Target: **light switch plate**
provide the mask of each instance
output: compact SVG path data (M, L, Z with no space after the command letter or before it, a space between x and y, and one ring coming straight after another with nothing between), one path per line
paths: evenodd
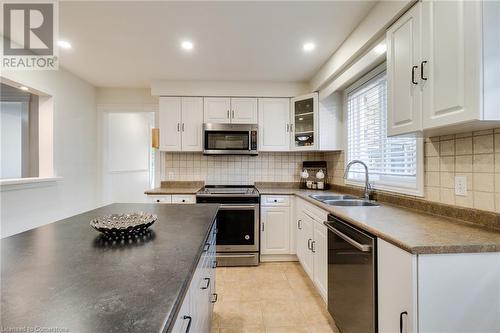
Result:
M455 176L455 193L456 195L465 196L467 195L467 177L465 176Z

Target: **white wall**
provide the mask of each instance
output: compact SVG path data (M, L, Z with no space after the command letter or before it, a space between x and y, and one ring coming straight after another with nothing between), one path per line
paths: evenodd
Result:
M23 71L13 72L3 71L2 76L8 79L43 92L53 96L54 111L53 116L53 129L54 174L63 178L56 182L42 183L28 188L10 185L2 188L1 193L1 233L4 237L92 209L99 205L102 200L98 186L97 139L97 116L95 99L96 92L94 87L67 71L61 69L57 71Z
M310 92L307 83L303 82L285 82L251 81L181 81L153 80L151 84L151 94L157 96L221 96L258 97L294 97Z
M0 178L18 178L22 176L22 127L23 103L19 102L1 102L0 106L1 110L0 118L1 128L1 155Z
M414 0L401 0L397 1L382 1L377 4L343 43L312 78L309 83L312 91L320 89L332 79L339 74L353 61L364 52L373 43L384 35L386 29L408 8L416 1Z

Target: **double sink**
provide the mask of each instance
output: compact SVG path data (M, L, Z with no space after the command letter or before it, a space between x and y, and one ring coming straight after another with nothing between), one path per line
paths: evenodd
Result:
M347 195L310 195L310 197L325 204L332 206L379 206L379 204L375 202L371 201L364 200L353 196Z

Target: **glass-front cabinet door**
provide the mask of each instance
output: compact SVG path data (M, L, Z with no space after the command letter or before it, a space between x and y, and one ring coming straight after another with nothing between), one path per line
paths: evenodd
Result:
M318 93L313 93L293 98L292 99L292 112L293 132L292 145L294 150L309 150L316 149L318 138L317 128L318 110Z

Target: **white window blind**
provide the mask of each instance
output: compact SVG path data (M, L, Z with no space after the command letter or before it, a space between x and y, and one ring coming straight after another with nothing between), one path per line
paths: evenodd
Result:
M418 145L416 136L387 137L387 86L386 73L383 72L355 89L347 92L346 98L348 135L347 162L354 160L360 160L366 163L369 169L370 180L376 187L396 190L400 188L414 190L418 190ZM359 165L352 165L347 180L360 181L364 180L364 169Z

